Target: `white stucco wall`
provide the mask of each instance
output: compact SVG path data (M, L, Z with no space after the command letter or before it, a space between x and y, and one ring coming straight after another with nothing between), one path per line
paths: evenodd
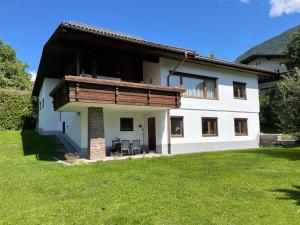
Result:
M144 123L144 114L139 112L114 111L104 109L104 127L106 142L106 146L111 146L113 141L116 137L122 139L120 140L125 140L140 139L142 144L146 142L142 140L146 138L143 138L143 129L145 126ZM133 118L133 123L134 127L133 131L120 131L120 119L121 117L128 118ZM143 128L138 128L141 124Z
M181 97L181 108L169 110L171 116L184 116L184 137L171 137L171 154L194 152L213 150L248 148L258 147L259 143L259 135L260 131L259 124L259 97L257 76L252 74L222 69L189 63L185 63L176 70L182 72L207 76L217 78L218 92L218 100L213 100ZM214 137L202 137L202 117L218 117L218 136ZM160 59L161 71L161 83L167 86L167 78L169 71L173 69L178 62L174 60L164 59ZM244 118L248 119L248 136L235 136L234 125L234 118ZM247 99L243 100L235 99L233 93L233 81L246 83L246 93ZM168 136L164 136L163 142L166 142Z
M151 62L143 61L143 79L144 83L148 84L159 85L160 85L161 80L160 79L160 65L159 63L155 63Z
M182 97L181 109L174 109L170 110L171 116L184 116L184 137L176 138L171 138L171 154L194 152L212 150L247 148L258 146L259 136L259 109L258 86L256 75L246 73L189 63L185 63L176 70L182 72L202 75L217 78L218 92L218 99L216 100L189 98ZM147 120L150 117L155 117L156 121L156 143L158 147L158 151L165 154L169 151L167 147L168 141L167 116L166 110L152 110L136 111L133 108L129 110L122 110L117 106L108 108L104 105L99 105L99 107L104 107L104 120L106 143L107 147L111 146L112 140L116 138L133 140L134 139L140 139L142 145L148 145ZM66 134L79 148L86 149L88 146L88 118L87 107L82 107L78 108L78 112L61 112L61 117L59 112L53 112L52 99L49 95L50 91L55 87L59 80L46 78L40 93L40 100L44 98L45 106L39 113L39 127L46 131L62 131L61 122L66 121ZM177 65L178 61L161 58L159 63L143 62L144 82L147 83L152 79L152 83L158 85L166 86L168 73ZM202 137L202 117L218 117L218 137ZM234 127L234 118L244 118L248 119L248 136L235 136ZM246 90L247 100L242 100L234 99L232 82L234 81L246 83ZM120 131L120 117L132 117L134 120L134 131ZM138 127L142 124L142 128Z
M59 79L45 78L39 96L39 102L42 102L44 98L44 108L43 108L39 110L39 115L38 128L45 132L52 132L61 130L60 116L60 112L55 112L53 108L52 99L49 95L49 94L58 83L60 81Z
M259 142L259 118L257 113L226 112L216 111L187 110L186 110L171 110L171 116L184 116L184 137L171 137L171 145L182 144L199 144L196 150L192 149L187 146L185 150L172 151L172 153L180 153L189 152L210 150L214 150L211 145L205 145L211 143L230 143L233 148L239 148L239 142L252 142L251 145L243 146L241 143L241 148L258 147ZM218 136L206 137L202 137L202 117L214 117L218 118ZM248 136L235 136L234 122L234 118L247 118L248 122ZM219 145L217 149L224 149L231 148L226 146Z
M62 112L54 111L52 100L52 97L49 96L49 94L53 89L60 81L60 79L45 78L39 96L39 101L42 102L44 98L44 106L39 112L39 116L38 127L41 132L46 134L57 133L62 132L62 122L66 122L65 131L65 135L71 139L78 147L84 148L87 144L87 140L85 141L81 136L87 137L86 134L87 128L85 129L81 127L81 113L73 112ZM86 124L84 120L84 124Z
M201 75L218 78L217 80L218 90L218 100L214 100L191 98L182 98L181 103L181 108L186 109L197 109L202 110L223 111L246 112L259 112L259 95L257 77L256 75L239 72L228 70L204 66L197 64L185 63L177 69L178 72L182 72ZM167 85L167 77L169 73L169 70L173 69L178 62L173 60L161 59L161 81L162 85ZM247 99L245 100L234 99L233 92L233 81L246 83L246 93Z

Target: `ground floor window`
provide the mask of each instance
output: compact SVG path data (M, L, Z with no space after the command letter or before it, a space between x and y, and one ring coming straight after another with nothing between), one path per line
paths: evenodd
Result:
M240 118L236 118L234 119L235 131L235 135L238 136L243 135L247 135L247 119Z
M120 118L120 131L131 131L135 130L133 128L133 118Z
M183 117L173 116L171 118L171 136L174 137L183 137L184 135L183 121Z
M218 131L217 118L202 118L202 135L205 136L218 136Z

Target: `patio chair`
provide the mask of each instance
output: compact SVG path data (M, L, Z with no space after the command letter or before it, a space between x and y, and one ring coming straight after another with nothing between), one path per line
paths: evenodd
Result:
M119 150L119 141L117 140L112 140L112 152L118 152Z
M140 140L133 140L132 143L132 147L131 148L132 154L135 154L135 152L138 152L139 155L141 153Z
M121 155L124 155L122 154L127 153L129 156L130 152L130 141L128 140L121 140Z

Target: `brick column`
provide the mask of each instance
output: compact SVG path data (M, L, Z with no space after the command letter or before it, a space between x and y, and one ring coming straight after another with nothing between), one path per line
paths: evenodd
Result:
M97 107L92 107L88 108L88 155L89 159L93 160L98 159L104 159L106 155L105 137L104 130L103 108Z

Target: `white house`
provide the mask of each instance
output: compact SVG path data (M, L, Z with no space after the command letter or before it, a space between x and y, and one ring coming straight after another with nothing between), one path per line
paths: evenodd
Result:
M273 76L276 71L225 61L207 58L199 55L194 51L147 41L140 38L73 22L65 22L60 25L45 45L41 59L37 76L34 86L33 94L39 98L39 107L38 130L41 134L59 134L65 137L74 147L77 151L91 159L102 159L110 154L114 140L139 140L141 145L144 149L154 151L159 154L175 154L217 150L254 148L259 146L259 104L257 76Z

